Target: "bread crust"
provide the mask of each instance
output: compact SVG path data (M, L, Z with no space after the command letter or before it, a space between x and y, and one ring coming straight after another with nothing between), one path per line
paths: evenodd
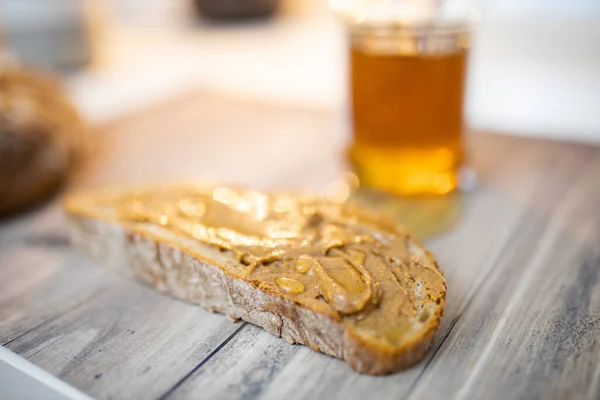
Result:
M69 102L59 83L49 76L25 69L7 62L0 62L0 146L0 215L19 211L52 195L64 180L68 179L68 173L81 146L85 128L77 112Z

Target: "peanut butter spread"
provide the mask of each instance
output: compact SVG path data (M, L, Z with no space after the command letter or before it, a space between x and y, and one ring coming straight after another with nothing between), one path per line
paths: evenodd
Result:
M392 345L400 343L403 335L410 327L410 317L416 316L426 302L441 302L445 293L445 281L434 261L424 255L423 250L412 242L406 233L393 224L373 216L361 209L347 204L337 204L321 199L288 194L265 194L248 190L236 190L222 187L211 189L183 186L169 189L130 193L117 198L117 216L120 220L157 225L176 234L200 241L234 257L239 261L236 266L218 265L227 272L246 280L263 290L282 295L315 311L352 324L362 335L372 335ZM114 198L108 205L115 207Z

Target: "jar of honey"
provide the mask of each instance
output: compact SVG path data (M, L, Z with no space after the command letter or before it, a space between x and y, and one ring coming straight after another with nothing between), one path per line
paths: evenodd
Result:
M347 26L349 49L349 76L352 140L348 156L362 184L400 195L436 195L449 193L457 187L459 174L465 160L463 109L468 56L475 13L461 2L424 0L331 0L330 4L334 10L341 14Z

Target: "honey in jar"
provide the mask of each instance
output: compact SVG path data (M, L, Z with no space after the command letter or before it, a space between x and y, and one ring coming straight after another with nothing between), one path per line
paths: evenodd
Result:
M463 111L466 71L470 32L466 24L437 24L435 20L420 24L388 23L363 23L350 26L350 49L349 53L351 106L353 141L348 155L362 184L400 195L433 195L449 193L457 187L459 173L465 160Z

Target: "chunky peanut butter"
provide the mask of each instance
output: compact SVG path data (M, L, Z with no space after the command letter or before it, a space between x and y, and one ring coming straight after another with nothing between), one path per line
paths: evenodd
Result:
M351 205L341 205L318 199L284 194L267 194L246 190L235 190L223 187L210 189L187 186L127 194L118 199L118 219L159 225L180 235L195 239L229 253L238 260L241 267L234 270L224 264L220 267L266 291L283 295L307 307L336 319L350 322L361 335L371 335L392 345L400 342L403 334L409 327L409 317L414 316L426 301L440 301L445 292L444 279L434 262L425 257L404 232L391 223L377 218Z

